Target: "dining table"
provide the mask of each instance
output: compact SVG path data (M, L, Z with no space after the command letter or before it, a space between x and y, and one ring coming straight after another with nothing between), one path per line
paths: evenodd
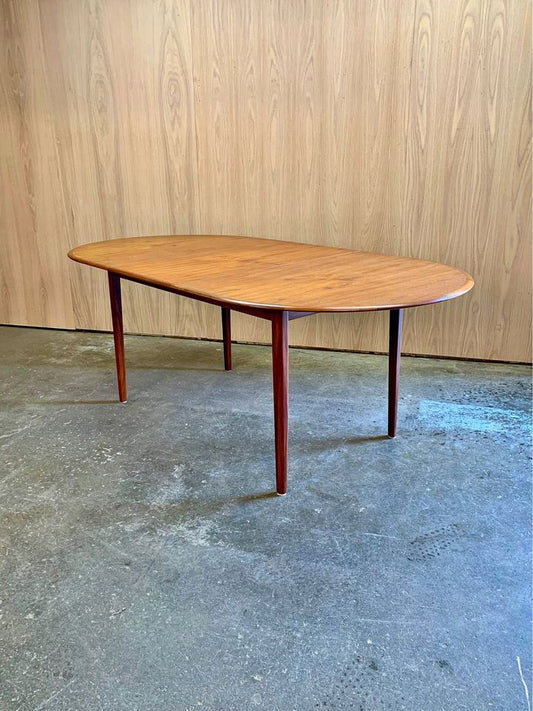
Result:
M414 257L382 254L301 242L242 236L189 234L160 236L128 237L88 243L74 248L67 254L72 260L107 271L109 288L119 400L126 403L127 393L121 287L122 279L218 306L221 310L221 326L225 370L232 369L231 330L231 312L235 311L271 321L276 493L286 495L288 485L289 363L289 321L314 314L389 311L388 372L388 437L396 437L397 427L403 310L452 299L468 292L474 285L472 277L460 268Z

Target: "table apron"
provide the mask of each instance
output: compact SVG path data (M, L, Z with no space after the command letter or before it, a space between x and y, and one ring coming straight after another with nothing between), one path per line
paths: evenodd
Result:
M196 300L213 305L271 321L275 319L277 315L285 311L289 314L289 320L291 320L315 314L315 312L310 312L288 311L281 309L269 309L238 304L231 302L223 301L177 289L157 284L156 283L125 275L108 270L108 273L122 279L178 295Z

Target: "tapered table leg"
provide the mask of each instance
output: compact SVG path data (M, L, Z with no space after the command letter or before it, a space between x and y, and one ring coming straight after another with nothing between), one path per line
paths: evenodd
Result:
M396 436L400 370L401 345L403 314L403 309L395 309L390 311L389 336L389 364L388 387L388 436L392 438Z
M125 364L124 341L120 277L112 272L108 272L108 276L110 296L112 319L114 341L116 368L118 385L119 397L120 402L127 402L127 396L126 373Z
M288 312L276 312L272 321L272 352L273 374L274 421L275 431L276 479L276 488L278 495L286 494L288 481L287 473L288 465L288 339Z
M231 311L229 308L221 307L222 323L223 340L224 360L224 366L226 371L232 370L231 331Z

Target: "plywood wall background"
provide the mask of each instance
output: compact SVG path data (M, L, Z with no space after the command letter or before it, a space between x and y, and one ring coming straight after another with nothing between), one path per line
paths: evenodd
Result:
M477 288L463 299L407 313L405 327L406 352L523 361L531 359L531 2L527 0L33 0L0 0L0 322L70 328L110 329L105 275L67 261L66 250L79 243L123 236L178 233L220 233L282 238L430 258L464 268L474 275ZM218 310L131 284L125 291L125 321L130 331L220 338ZM316 316L291 324L293 344L381 351L386 346L384 314ZM269 340L265 324L236 316L235 336L241 340Z

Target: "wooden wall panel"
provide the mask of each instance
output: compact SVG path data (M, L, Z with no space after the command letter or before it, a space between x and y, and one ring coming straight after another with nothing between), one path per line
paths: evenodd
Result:
M193 114L192 59L189 8L186 3L104 2L97 0L81 3L58 2L48 3L43 13L45 50L50 73L55 72L54 95L62 137L59 154L73 222L70 237L71 244L130 235L196 232L198 216L197 164ZM125 325L129 331L191 335L208 332L210 311L164 293L133 285L124 285ZM71 263L70 267L75 323L78 328L110 329L106 275Z
M408 349L421 342L431 342L437 353L449 348L459 356L481 352L485 358L531 360L531 220L531 187L530 46L531 16L529 3L475 0L447 3L418 0L414 26L406 162L406 175L402 233L407 253L465 266L473 275L477 286L466 298L411 314L406 343ZM521 183L518 212L510 194L513 181ZM456 333L456 344L449 343L452 330Z
M36 7L29 3L8 2L4 0L0 5L0 288L0 322L70 328L74 326L68 270L64 255L69 243L66 205L64 204L61 177L58 167L58 150L50 88L51 78L48 74L42 51L40 17Z
M474 292L454 302L420 309L406 314L405 351L421 353L522 361L531 359L531 6L529 0L378 0L360 3L348 0L85 0L0 0L1 175L0 208L0 320L7 323L109 329L105 275L65 260L67 248L87 241L140 234L213 233L258 235L424 257L464 267L477 278ZM129 331L220 338L218 310L135 285L126 285L125 324ZM316 316L290 324L292 343L368 351L386 348L385 314ZM240 340L263 341L270 339L265 323L236 315L234 334Z

